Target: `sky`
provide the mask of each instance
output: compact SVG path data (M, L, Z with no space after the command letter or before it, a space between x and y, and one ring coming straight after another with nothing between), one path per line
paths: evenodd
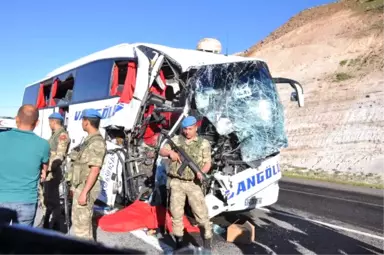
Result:
M221 41L224 54L227 48L229 54L243 51L264 38L302 10L334 1L326 0L271 0L267 1L253 0L196 0L192 1L172 0L161 1L155 0L115 0L111 1L101 0L71 0L59 1L37 0L17 0L13 1L0 1L0 116L14 116L21 104L25 86L39 80L52 70L65 64L92 53L122 43L142 42L160 44L173 47L194 49L201 38L212 37Z

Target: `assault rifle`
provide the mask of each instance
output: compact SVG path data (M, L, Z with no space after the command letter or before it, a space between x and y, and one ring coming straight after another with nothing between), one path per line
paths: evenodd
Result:
M62 169L62 177L61 181L63 196L63 201L65 221L66 228L67 232L66 232L69 236L71 224L71 219L70 215L71 211L70 190L69 184L66 177L70 169L68 169L68 164L67 157L68 159L68 154L66 154L62 162L61 171ZM79 145L72 149L74 150L78 149ZM68 143L67 152L68 153L69 146L69 144Z
M180 168L178 169L178 173L181 177L186 167L190 167L190 168L195 174L199 173L202 175L203 181L207 181L209 178L207 174L202 172L195 162L192 159L184 150L184 149L178 146L173 142L171 138L165 130L160 131L169 142L170 145L173 150L178 152L180 156L182 162Z
M66 157L63 161L62 167L63 177L61 182L62 186L64 205L65 222L67 233L69 235L71 222L70 219L70 214L71 210L70 201L69 202L70 198L69 186L67 181L65 177L65 172L69 169L66 169L67 165L66 162Z

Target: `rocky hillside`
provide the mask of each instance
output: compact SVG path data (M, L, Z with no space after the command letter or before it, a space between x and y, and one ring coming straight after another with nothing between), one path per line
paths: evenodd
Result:
M282 159L286 169L296 173L318 176L333 173L329 178L338 177L354 181L362 181L379 184L383 180L384 166L384 107L383 12L383 0L344 0L302 11L262 41L239 55L258 57L266 60L274 77L286 77L296 79L303 85L305 94L305 108L299 108L289 101L290 86L279 85L279 89L286 111L286 121L290 148L284 150Z

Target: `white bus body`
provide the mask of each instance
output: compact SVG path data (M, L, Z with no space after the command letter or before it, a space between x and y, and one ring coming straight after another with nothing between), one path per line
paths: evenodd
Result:
M16 123L15 118L11 117L0 117L0 132L9 130L13 128L16 128Z
M34 132L47 140L51 134L47 117L54 112L60 112L65 115L65 124L71 139L70 150L84 139L86 135L81 126L81 112L87 108L99 109L102 117L100 130L107 141L108 151L101 173L103 190L98 199L105 205L113 209L117 203L125 205L142 196L145 191L149 191L149 198L154 205L162 201L156 194L164 197L163 189L165 177L166 160L156 156L160 146L164 143L160 135L160 129L168 130L170 137L179 131L179 124L184 116L196 111L191 95L193 92L187 85L194 73L204 67L217 66L236 63L253 63L262 64L267 76L270 75L264 60L223 55L193 50L172 48L160 45L138 43L119 45L94 53L63 66L49 73L46 77L27 86L24 93L23 104L35 104L39 109L40 121ZM281 177L279 162L279 151L260 159L252 166L243 162L238 166L227 162L225 172L219 166L212 170L213 178L206 190L206 200L211 218L225 211L249 210L274 204L278 199L279 189L278 182ZM295 90L294 100L299 102L299 106L304 106L302 86L291 80L287 80ZM272 94L278 98L277 91L273 86ZM168 108L159 114L154 113L161 108ZM122 139L123 144L117 144L118 137ZM214 152L216 140L211 140ZM202 123L211 123L205 119Z

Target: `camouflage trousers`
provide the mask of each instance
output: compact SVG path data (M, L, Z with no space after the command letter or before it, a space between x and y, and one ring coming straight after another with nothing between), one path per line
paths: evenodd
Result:
M212 230L211 225L208 214L208 209L204 199L204 195L200 186L196 184L192 181L185 181L175 178L171 178L169 185L171 190L170 201L170 210L172 217L172 224L173 234L180 237L184 235L184 228L183 221L185 202L186 198L188 198L188 202L191 208L195 218L201 228L202 227L204 230L204 238L208 239L212 237Z
M45 214L46 210L44 198L44 194L43 183L40 183L39 181L38 190L38 207L42 209L43 215Z
M87 197L87 205L78 205L78 199L85 185L81 185L73 189L72 215L72 233L77 237L89 240L94 240L92 220L93 216L93 207L96 200L100 192L100 183L97 181L94 186L89 193Z

